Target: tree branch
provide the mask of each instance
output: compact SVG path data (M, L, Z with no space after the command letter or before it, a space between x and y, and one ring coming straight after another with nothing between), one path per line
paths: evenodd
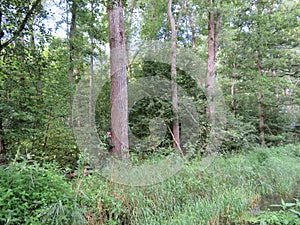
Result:
M176 33L178 31L179 25L182 17L183 9L187 8L186 7L186 0L183 0L182 3L180 10L179 16L178 19L176 26Z
M6 41L2 44L0 44L0 51L7 46L17 38L21 33L24 29L27 23L30 18L34 13L34 12L37 7L41 2L43 0L36 0L32 5L31 7L25 16L20 25L18 29L14 32L13 33L12 37Z

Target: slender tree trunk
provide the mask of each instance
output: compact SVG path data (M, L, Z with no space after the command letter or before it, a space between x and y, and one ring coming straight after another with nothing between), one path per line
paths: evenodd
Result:
M77 7L76 0L74 0L72 1L71 10L71 22L69 32L69 73L70 93L70 107L69 126L71 128L73 128L73 115L72 111L73 95L73 91L74 83L73 79L74 73L74 39L76 27L76 15Z
M130 43L129 43L131 36L131 28L133 19L133 15L135 6L136 0L132 0L129 12L128 27L127 34L126 34L128 38L126 41L126 54L130 53L129 52L129 47ZM131 75L132 71L132 66L134 65L130 64L128 66L128 70L127 70L129 74L129 76Z
M176 45L177 39L177 33L175 21L172 12L172 0L168 0L168 15L171 27L172 37L171 62L171 78L172 98L172 110L176 117L177 118L173 120L172 129L173 137L174 141L173 146L176 148L180 148L180 140L179 121L177 116L178 108L178 89L176 81L176 53L177 43Z
M6 150L4 140L4 133L3 122L2 113L0 110L0 157L1 155L4 159L5 158L6 152ZM0 47L2 42L1 40L4 34L4 33L2 29L2 13L0 10ZM0 95L0 99L2 99L1 93Z
M47 149L48 140L49 134L48 134L50 127L50 121L48 121L47 124L46 128L45 133L43 144L43 151L45 152Z
M215 103L214 96L215 92L214 88L215 70L215 52L216 54L215 45L215 24L213 8L213 0L210 0L210 10L209 14L208 31L208 51L207 66L206 81L207 95L208 99L207 112L208 119L210 122L214 122L215 118L214 119L215 109Z
M90 83L89 100L89 121L90 125L92 125L94 116L92 115L94 115L93 110L94 112L93 103L93 97L94 89L93 91L94 75L94 62L93 58L94 46L94 41L93 34L91 31L90 36ZM94 10L94 1L92 0L91 3L91 14L92 20L93 22ZM93 28L93 24L91 21L91 29Z
M263 97L261 92L259 92L258 95L258 100L259 104L258 102L259 119L259 124L260 136L261 144L264 145L265 145L265 140L264 123L264 111L263 106L261 102L261 101Z
M263 106L262 101L263 96L261 92L259 90L258 95L258 103L259 121L259 126L260 136L261 144L264 145L265 145L265 140L264 123L264 110ZM257 64L258 68L258 72L261 76L262 75L262 71L261 58L260 53L258 53Z
M134 8L135 6L136 0L132 0L130 9L129 12L130 10L129 21L129 27L131 27L133 15Z
M195 26L190 13L188 5L187 6L187 15L189 23L191 28L192 38L192 48L195 49L196 47L196 43L195 30Z
M235 76L235 71L236 65L237 64L233 63L233 72L231 74L231 111L234 115L235 113L235 108L236 110L235 101L235 81L236 83Z
M110 121L111 129L112 133L111 142L113 146L113 153L120 157L125 158L129 158L128 147L128 99L127 88L126 65L126 45L124 23L123 6L121 0L108 0L108 14L109 32L110 54L110 65L111 85L110 102L111 116Z
M31 78L36 81L35 84L36 84L35 87L37 91L37 103L41 112L43 111L42 97L41 78L41 71L40 66L35 66L37 67L33 67L29 68L29 73ZM35 51L37 51L35 44L34 24L35 18L35 12L32 16L32 17L28 22L29 29L30 31L30 40L31 50L34 54ZM39 142L39 137L38 137L36 132L35 131L32 135L32 139L31 137L32 142L31 144L32 148L35 148L35 145L36 141ZM34 126L33 124L33 129L38 129L38 128L40 121L35 121ZM34 64L36 64L39 59L38 58L34 58L33 61Z
M2 46L2 37L4 36L4 32L2 28L2 14L3 16L1 9L0 11L0 46Z
M3 121L2 117L0 117L0 157L1 155L4 159L5 158L6 152L6 150L4 140L4 134Z

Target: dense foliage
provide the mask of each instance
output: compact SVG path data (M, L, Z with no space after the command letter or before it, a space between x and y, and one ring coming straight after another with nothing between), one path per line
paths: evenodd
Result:
M299 145L290 145L285 147L271 148L255 148L239 154L229 154L214 159L212 164L204 167L205 161L194 160L189 163L175 176L163 182L153 186L139 187L131 187L112 183L99 175L96 171L84 176L84 160L79 161L77 174L70 182L66 182L54 165L47 164L43 166L31 162L10 164L12 165L0 167L0 189L2 194L0 198L1 208L0 212L1 224L152 224L225 224L230 223L247 224L247 221L276 224L284 224L288 220L290 224L298 224L299 218L299 201L286 203L280 198L289 199L300 196L299 187L300 175L300 156ZM269 208L280 206L282 211L270 213L267 209L264 213L262 206Z
M15 163L8 166L0 166L0 173L1 177L0 184L0 190L1 194L0 199L0 224L79 224L82 219L82 212L77 207L76 196L70 185L68 184L63 176L59 174L57 169L55 170L55 165L45 165L42 167L36 163L26 162L28 163Z
M218 0L202 1L170 0L166 1L150 0L103 1L89 0L1 0L0 8L0 224L221 224L244 223L299 224L299 201L288 197L299 197L300 133L300 41L300 3L295 0L246 0L224 1ZM183 155L192 152L181 171L166 181L150 187L129 187L112 183L99 176L82 153L95 143L89 138L90 132L95 131L100 141L95 146L103 151L113 153L115 147L112 143L117 132L112 131L112 104L117 98L114 94L110 70L116 61L110 60L113 53L124 66L123 76L128 81L116 86L121 91L124 84L137 89L120 103L130 101L144 91L143 98L136 100L129 108L115 115L128 115L129 144L125 147L126 163L136 165L154 164L179 152ZM119 52L113 52L110 24L119 29L124 18L125 30L116 34L122 39L129 61L117 57ZM280 205L282 211L258 213L258 207L269 194L291 201L269 202ZM116 7L125 13L118 22L108 18L108 12ZM86 145L80 150L76 130L83 127L88 130L83 136ZM161 79L170 80L170 85L164 88L170 92L164 96L155 95L163 85ZM176 44L163 49L168 53L168 61L159 61L166 55L160 54L160 47L171 41ZM176 104L186 109L185 116L190 116L191 123L184 127L185 120ZM176 143L174 122L177 122L181 144ZM212 150L217 156L212 163L206 157ZM143 46L153 43L145 54ZM189 54L181 55L188 48ZM84 108L75 109L76 104Z
M20 10L16 1L4 1L1 5L1 35L0 80L0 129L1 157L3 161L13 159L18 151L24 154L32 154L38 160L56 161L67 167L75 167L79 152L72 133L73 120L71 107L73 96L79 82L92 74L96 86L98 77L106 83L102 88L95 104L96 125L101 141L108 143L106 134L110 129L110 92L108 74L102 67L107 67L107 58L104 43L108 40L106 11L104 2L73 0L59 6L52 2L28 1ZM299 56L299 42L298 38L299 30L298 3L291 1L238 1L227 3L215 1L215 17L222 16L222 24L217 36L218 46L216 58L216 80L221 86L227 111L223 113L227 121L223 128L222 143L219 147L218 152L237 150L261 144L271 146L297 142L299 138ZM128 48L141 40L167 40L170 36L170 26L167 21L166 5L160 2L132 1L125 4L125 22ZM188 4L182 12L178 33L178 47L192 47L202 62L206 62L207 14L208 5L197 1ZM169 127L175 116L171 109L171 104L158 99L146 99L139 102L130 110L129 121L130 128L135 136L141 139L149 137L149 122L155 117L160 117ZM195 134L199 141L191 146L201 153L209 140L210 125L206 118L207 94L198 88L198 82L204 82L200 70L198 79L189 77L188 73L177 68L176 83L184 90L197 106L199 133ZM128 81L133 84L139 78L157 76L170 79L170 66L152 60L128 65ZM160 147L168 147L172 145L172 135L167 135ZM50 22L56 24L59 32L66 28L63 38L55 34L55 27L46 25ZM180 12L176 8L181 2L174 1L173 6L175 19L180 17ZM59 10L59 16L54 10ZM192 46L192 37L195 42Z

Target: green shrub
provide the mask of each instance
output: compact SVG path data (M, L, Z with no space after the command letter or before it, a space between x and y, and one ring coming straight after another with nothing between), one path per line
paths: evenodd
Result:
M80 221L80 213L77 209L75 199L76 201L75 195L71 188L65 180L63 176L53 169L54 165L48 165L41 167L36 163L31 164L23 162L24 163L15 163L5 166L0 167L0 220L0 224L76 224L76 221Z
M297 202L293 203L287 203L283 201L285 200L281 200L281 204L273 205L270 206L276 207L280 207L280 211L264 211L257 216L257 218L254 218L254 221L260 224L264 224L285 225L300 225L300 202L297 198L295 201Z

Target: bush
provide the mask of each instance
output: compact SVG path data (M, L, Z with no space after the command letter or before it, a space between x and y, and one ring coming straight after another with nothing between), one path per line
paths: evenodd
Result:
M264 224L265 224L286 225L284 224L293 225L300 225L300 202L297 198L295 203L287 203L283 201L285 200L281 200L281 204L273 205L270 206L277 207L281 207L280 211L273 211L275 212L269 211L264 211L257 216L258 217L253 219L253 221L257 223Z
M0 220L0 224L78 224L75 220L80 221L81 213L77 209L75 199L76 201L75 195L71 188L61 175L55 170L55 166L51 165L46 165L41 167L36 163L31 164L23 162L24 163L15 163L5 166L0 167Z

